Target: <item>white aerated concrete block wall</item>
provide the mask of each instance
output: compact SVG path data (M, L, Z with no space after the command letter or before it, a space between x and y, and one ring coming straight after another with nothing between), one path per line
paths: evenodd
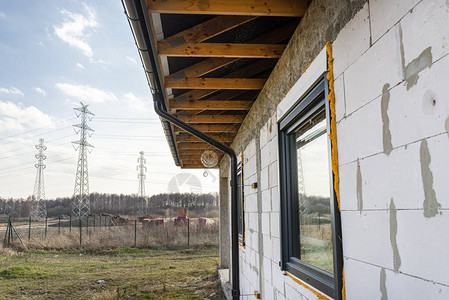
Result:
M383 296L393 299L449 299L449 256L445 254L449 244L449 237L446 233L449 223L449 99L447 89L449 81L449 3L444 0L403 0L399 1L381 0L371 0L342 30L333 44L339 162L342 230L346 294L347 299L379 299Z
M370 0L341 31L333 43L334 68L342 227L346 299L449 299L449 233L449 125L449 2L445 0ZM316 294L284 275L280 268L280 209L277 123L275 114L260 130L258 138L251 141L244 150L245 208L245 248L240 247L241 289L244 299L252 299L255 290L261 291L262 299L317 299ZM250 187L255 181L258 185L257 190Z

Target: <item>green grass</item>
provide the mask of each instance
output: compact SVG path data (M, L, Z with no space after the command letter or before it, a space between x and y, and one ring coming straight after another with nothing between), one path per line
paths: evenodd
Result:
M219 261L218 256L218 249L214 248L174 250L156 250L125 248L111 250L86 252L82 253L73 251L32 251L0 256L0 299L202 299L214 292L221 293L216 270ZM99 284L96 280L104 280L105 284Z

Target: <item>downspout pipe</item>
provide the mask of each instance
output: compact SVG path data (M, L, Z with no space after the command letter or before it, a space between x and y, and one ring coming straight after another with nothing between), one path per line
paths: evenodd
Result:
M144 12L147 9L145 0L122 0L123 5L142 61L153 96L155 112L164 120L182 129L212 146L222 151L228 155L230 159L231 179L231 234L232 243L231 247L232 251L232 296L233 300L238 300L240 296L239 271L238 225L237 202L237 191L238 187L237 176L237 157L233 149L184 122L167 111L164 99L164 90L162 87L159 67L154 39L150 37L150 32L146 29L151 27L148 17Z

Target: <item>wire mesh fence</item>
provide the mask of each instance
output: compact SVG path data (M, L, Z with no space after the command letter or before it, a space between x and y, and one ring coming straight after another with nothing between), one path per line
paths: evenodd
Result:
M80 219L61 217L40 219L24 218L8 218L0 221L0 235L3 239L3 245L19 249L109 249L123 247L151 248L156 247L180 247L218 245L218 223L216 219L195 218L191 219L164 218L156 219L141 219L133 217L126 218L108 215L104 216L91 216Z

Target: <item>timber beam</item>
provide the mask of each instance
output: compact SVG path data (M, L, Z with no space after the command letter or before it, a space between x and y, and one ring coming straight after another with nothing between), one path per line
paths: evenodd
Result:
M195 101L185 101L181 103L178 103L174 101L170 101L169 105L170 109L185 110L249 110L253 103L253 101L237 101L215 100L199 100Z
M158 54L162 56L179 57L213 57L236 58L280 58L285 48L285 45L261 44L244 44L222 43L185 43L177 47L172 47L171 43L158 43Z
M200 131L208 133L235 133L238 131L238 127L232 124L225 125L217 124L202 124L196 125L192 124L193 127ZM175 126L174 128L176 133L177 132L185 132L185 131Z
M215 124L219 123L228 124L237 124L242 123L245 117L244 115L193 115L189 116L179 116L180 119L185 122L189 124L194 123L210 123Z
M151 13L188 14L228 15L266 16L303 17L308 5L308 0L266 0L262 1L254 0L209 0L205 2L204 0L151 0L147 2L148 8Z
M187 78L179 80L175 80L171 78L167 78L165 82L165 88L182 89L200 89L209 90L213 89L218 90L222 89L239 90L258 90L262 89L267 79L259 78Z

